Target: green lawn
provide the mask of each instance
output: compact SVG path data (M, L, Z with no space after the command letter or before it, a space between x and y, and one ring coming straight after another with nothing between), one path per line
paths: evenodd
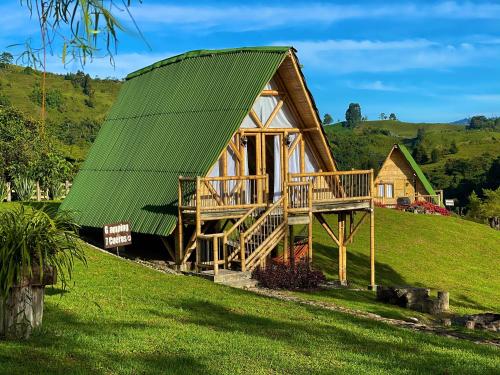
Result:
M500 365L500 356L495 348L405 330L343 314L275 300L222 286L194 277L165 275L88 248L88 268L78 265L69 292L62 295L58 289L48 289L43 327L28 342L0 342L0 372L5 374L48 373L116 373L125 374L148 373L264 374L283 373L343 373L404 374L417 373L476 374L496 373Z
M428 215L418 215L387 209L377 209L375 221L376 239L376 283L382 285L414 285L449 291L452 312L465 313L500 310L500 272L500 232L483 225L457 218ZM355 285L366 287L369 282L369 227L367 221L359 231L352 245L347 246L347 278ZM344 291L317 292L315 298L321 297L354 308L362 309L391 316L414 314L401 309L392 310L375 303L373 294ZM314 265L323 270L329 278L336 279L338 274L338 248L317 223L314 226ZM336 223L333 219L330 224L335 228Z

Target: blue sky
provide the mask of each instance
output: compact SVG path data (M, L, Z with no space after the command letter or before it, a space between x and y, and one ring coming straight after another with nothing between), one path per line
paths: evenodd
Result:
M122 77L128 73L158 60L189 50L268 45L291 45L296 48L309 86L322 114L329 112L336 119L342 119L349 102L360 102L364 115L373 120L382 112L394 112L401 120L422 122L453 121L476 114L500 116L500 2L450 1L324 1L320 2L308 1L241 2L219 1L178 2L144 0L142 4L135 0L131 11L151 48L138 36L125 13L116 10L129 32L121 34L115 68L111 67L108 59L97 59L84 67L91 75ZM22 42L30 37L37 41L38 31L36 22L29 19L26 9L19 7L18 0L2 1L0 5L3 21L0 27L0 47ZM62 72L79 68L75 63L64 67L57 52L48 59L48 70Z

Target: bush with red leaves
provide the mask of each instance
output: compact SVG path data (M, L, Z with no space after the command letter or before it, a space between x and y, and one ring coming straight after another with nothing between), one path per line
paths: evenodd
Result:
M415 201L410 207L410 209L417 210L422 210L426 213L435 214L439 214L443 216L450 216L451 214L449 211L444 208L430 202L424 201Z
M263 269L259 268L253 271L252 277L258 281L260 286L271 289L284 289L288 290L299 289L315 289L322 283L326 281L324 274L318 270L311 269L307 261L302 261L294 266L281 263L273 263Z

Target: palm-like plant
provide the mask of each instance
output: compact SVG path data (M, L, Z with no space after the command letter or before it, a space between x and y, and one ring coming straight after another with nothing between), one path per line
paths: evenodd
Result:
M0 203L7 199L8 191L6 182L2 179L0 177Z
M77 234L77 226L72 222L69 214L64 212L58 212L52 215L45 211L21 206L0 212L0 319L0 332L13 337L29 337L31 329L41 324L43 305L43 288L46 283L48 271L55 271L64 289L71 278L75 260L86 262L84 253ZM34 294L37 293L38 305L34 301Z
M21 282L23 278L30 278L35 274L42 278L44 269L55 268L64 288L71 277L75 259L85 262L85 256L77 232L77 227L72 221L70 215L66 212L57 212L52 217L43 209L37 210L21 206L0 212L0 295L5 298L13 286Z
M36 186L36 182L27 176L16 176L13 181L13 185L14 189L20 201L28 201L32 198L35 193Z

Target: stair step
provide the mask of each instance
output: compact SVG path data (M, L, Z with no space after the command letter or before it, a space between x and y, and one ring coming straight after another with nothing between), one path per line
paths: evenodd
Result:
M242 280L238 280L222 282L219 283L230 287L241 289L253 288L257 286L258 282L257 280L253 279L243 279Z
M236 282L234 281L249 280L251 277L251 272L246 272L227 270L219 270L219 273L216 277L215 275L213 281L217 283Z

